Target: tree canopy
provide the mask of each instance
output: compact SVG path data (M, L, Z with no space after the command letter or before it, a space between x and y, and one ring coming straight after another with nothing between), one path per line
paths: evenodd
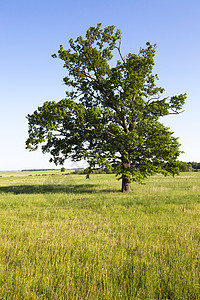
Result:
M35 151L41 143L43 152L51 153L51 161L57 164L63 164L67 158L77 161L84 159L88 162L90 170L96 167L107 169L114 168L122 180L122 191L131 191L130 181L142 181L146 177L157 173L177 175L179 168L178 157L180 153L180 144L171 131L160 122L158 118L171 114L179 114L185 102L186 94L169 97L162 97L165 89L157 86L158 75L153 73L154 60L156 45L147 42L145 48L141 48L137 54L129 53L125 56L121 53L121 32L111 25L103 29L100 24L88 29L84 38L80 36L75 40L69 39L69 47L66 51L61 44L57 55L52 56L63 60L67 75L63 80L67 87L66 98L59 101L47 101L32 114L27 116L29 127L29 136L26 142L27 148Z

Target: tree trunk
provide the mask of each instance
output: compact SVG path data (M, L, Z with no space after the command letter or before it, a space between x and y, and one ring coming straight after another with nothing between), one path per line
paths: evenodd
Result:
M122 190L120 191L125 192L131 192L132 191L131 188L130 177L122 177Z
M129 192L133 191L131 189L131 184L130 177L125 175L126 174L122 175L122 190L120 191L125 192ZM125 171L126 169L130 168L130 162L129 162L125 161L127 162L122 162L123 170Z

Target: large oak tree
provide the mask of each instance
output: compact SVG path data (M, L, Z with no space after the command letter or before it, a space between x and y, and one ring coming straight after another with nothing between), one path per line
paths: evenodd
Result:
M105 169L114 168L122 180L122 191L127 192L131 191L130 181L140 181L146 177L156 173L171 174L178 174L178 157L180 153L180 146L177 139L169 129L159 122L159 118L166 115L180 113L186 98L186 94L169 97L162 97L164 89L155 85L158 78L157 74L153 74L154 59L156 45L146 44L146 48L140 49L138 54L128 53L125 57L121 52L121 32L112 25L102 29L100 23L95 27L91 27L87 30L85 38L79 36L76 40L70 39L69 47L66 51L61 44L58 54L52 55L63 60L67 73L64 82L69 88L66 94L66 98L58 102L52 101L46 102L32 114L27 116L29 125L29 136L26 142L27 148L35 151L41 143L42 151L50 153L54 163L61 164L68 158L77 161L84 159L88 162L91 170L97 166Z

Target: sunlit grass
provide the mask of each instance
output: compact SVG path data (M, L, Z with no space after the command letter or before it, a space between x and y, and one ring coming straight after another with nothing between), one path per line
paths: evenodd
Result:
M37 176L0 178L0 299L200 299L200 188L200 173L183 173L177 178L155 176L150 178L145 185L133 184L133 192L129 194L120 194L120 184L113 175L92 175L88 181L84 175L48 176Z

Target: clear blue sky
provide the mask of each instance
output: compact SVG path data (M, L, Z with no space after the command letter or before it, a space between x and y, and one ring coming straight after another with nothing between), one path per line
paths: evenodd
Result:
M174 131L174 135L180 137L181 149L186 152L179 158L185 161L200 161L200 103L199 96L200 78L199 74L200 66L200 0L170 0L166 1L154 0L103 0L99 1L89 0L53 0L0 0L0 118L0 170L17 170L33 168L51 168L56 166L48 162L49 157L39 152L28 152L25 148L25 141L27 137L27 121L25 117L28 113L31 113L46 100L59 100L65 97L66 87L62 84L62 79L65 75L65 71L62 67L62 61L52 59L50 55L58 51L60 43L67 47L69 38L84 35L86 30L100 22L103 26L114 25L122 31L122 49L124 55L130 52L138 52L139 48L145 46L145 42L157 43L157 48L155 72L159 75L160 80L159 85L164 87L168 96L186 92L188 96L185 112L177 116L164 117L163 122ZM65 168L73 166L70 162L66 162Z

